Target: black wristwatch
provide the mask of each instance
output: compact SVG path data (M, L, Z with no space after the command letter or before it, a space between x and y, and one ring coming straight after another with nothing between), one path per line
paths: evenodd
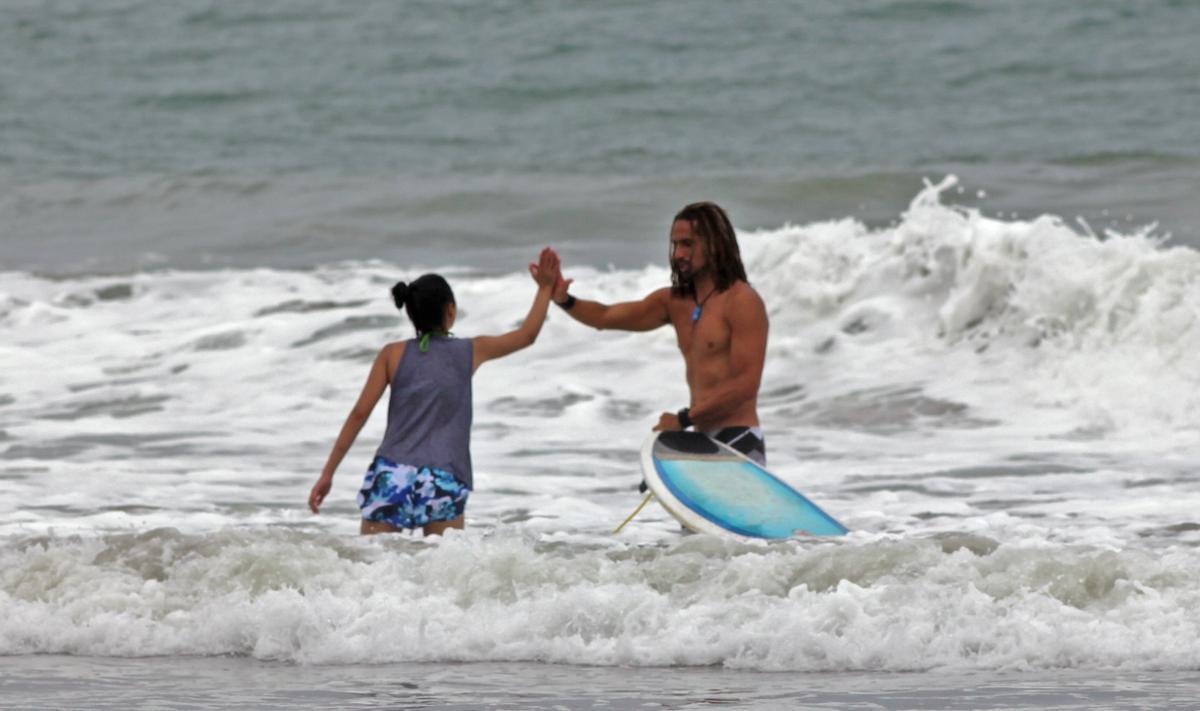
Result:
M690 407L684 407L676 413L677 418L682 429L687 429L693 426L693 422L690 416Z
M566 301L560 303L556 301L555 303L561 308L568 311L575 306L577 299L572 295L568 293Z

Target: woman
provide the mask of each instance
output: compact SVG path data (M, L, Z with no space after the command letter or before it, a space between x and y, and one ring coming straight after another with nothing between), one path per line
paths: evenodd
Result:
M556 280L561 276L558 256L547 247L529 268L538 288L532 305L521 327L502 335L459 339L449 334L458 313L451 286L438 274L426 274L410 284L399 282L391 289L396 306L406 312L417 333L414 339L386 344L377 356L361 394L343 426L321 474L310 493L309 507L315 514L330 491L334 473L386 389L391 386L387 429L357 497L362 513L361 534L371 534L421 528L424 535L441 534L448 528L463 528L466 502L474 487L469 446L472 415L471 377L482 363L511 354L534 343L543 324Z

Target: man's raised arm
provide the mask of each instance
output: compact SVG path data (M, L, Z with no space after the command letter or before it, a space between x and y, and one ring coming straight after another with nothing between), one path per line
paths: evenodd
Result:
M640 301L618 303L609 305L594 301L579 299L569 294L568 289L573 280L560 280L555 287L553 300L577 321L597 329L615 329L631 331L649 331L669 323L668 301L670 296L670 288L663 288L655 291Z

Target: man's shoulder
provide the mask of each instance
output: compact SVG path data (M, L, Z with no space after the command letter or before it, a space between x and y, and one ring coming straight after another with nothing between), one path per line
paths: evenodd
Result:
M746 305L757 304L761 305L764 303L762 298L749 282L742 280L738 280L729 286L726 290L728 297L736 303Z
M765 303L759 294L747 281L737 281L727 289L723 307L725 317L740 328L747 327L752 327L756 324L762 324L765 328L768 318Z
M682 294L677 292L675 288L668 286L658 288L645 297L646 301L660 302L666 304L675 299L684 298Z

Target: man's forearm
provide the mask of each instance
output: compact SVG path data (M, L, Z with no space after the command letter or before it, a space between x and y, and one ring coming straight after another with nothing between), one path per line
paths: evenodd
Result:
M564 309L572 318L579 322L597 329L604 329L604 316L609 306L598 302L571 297L567 303L571 306ZM565 305L559 303L560 308Z

